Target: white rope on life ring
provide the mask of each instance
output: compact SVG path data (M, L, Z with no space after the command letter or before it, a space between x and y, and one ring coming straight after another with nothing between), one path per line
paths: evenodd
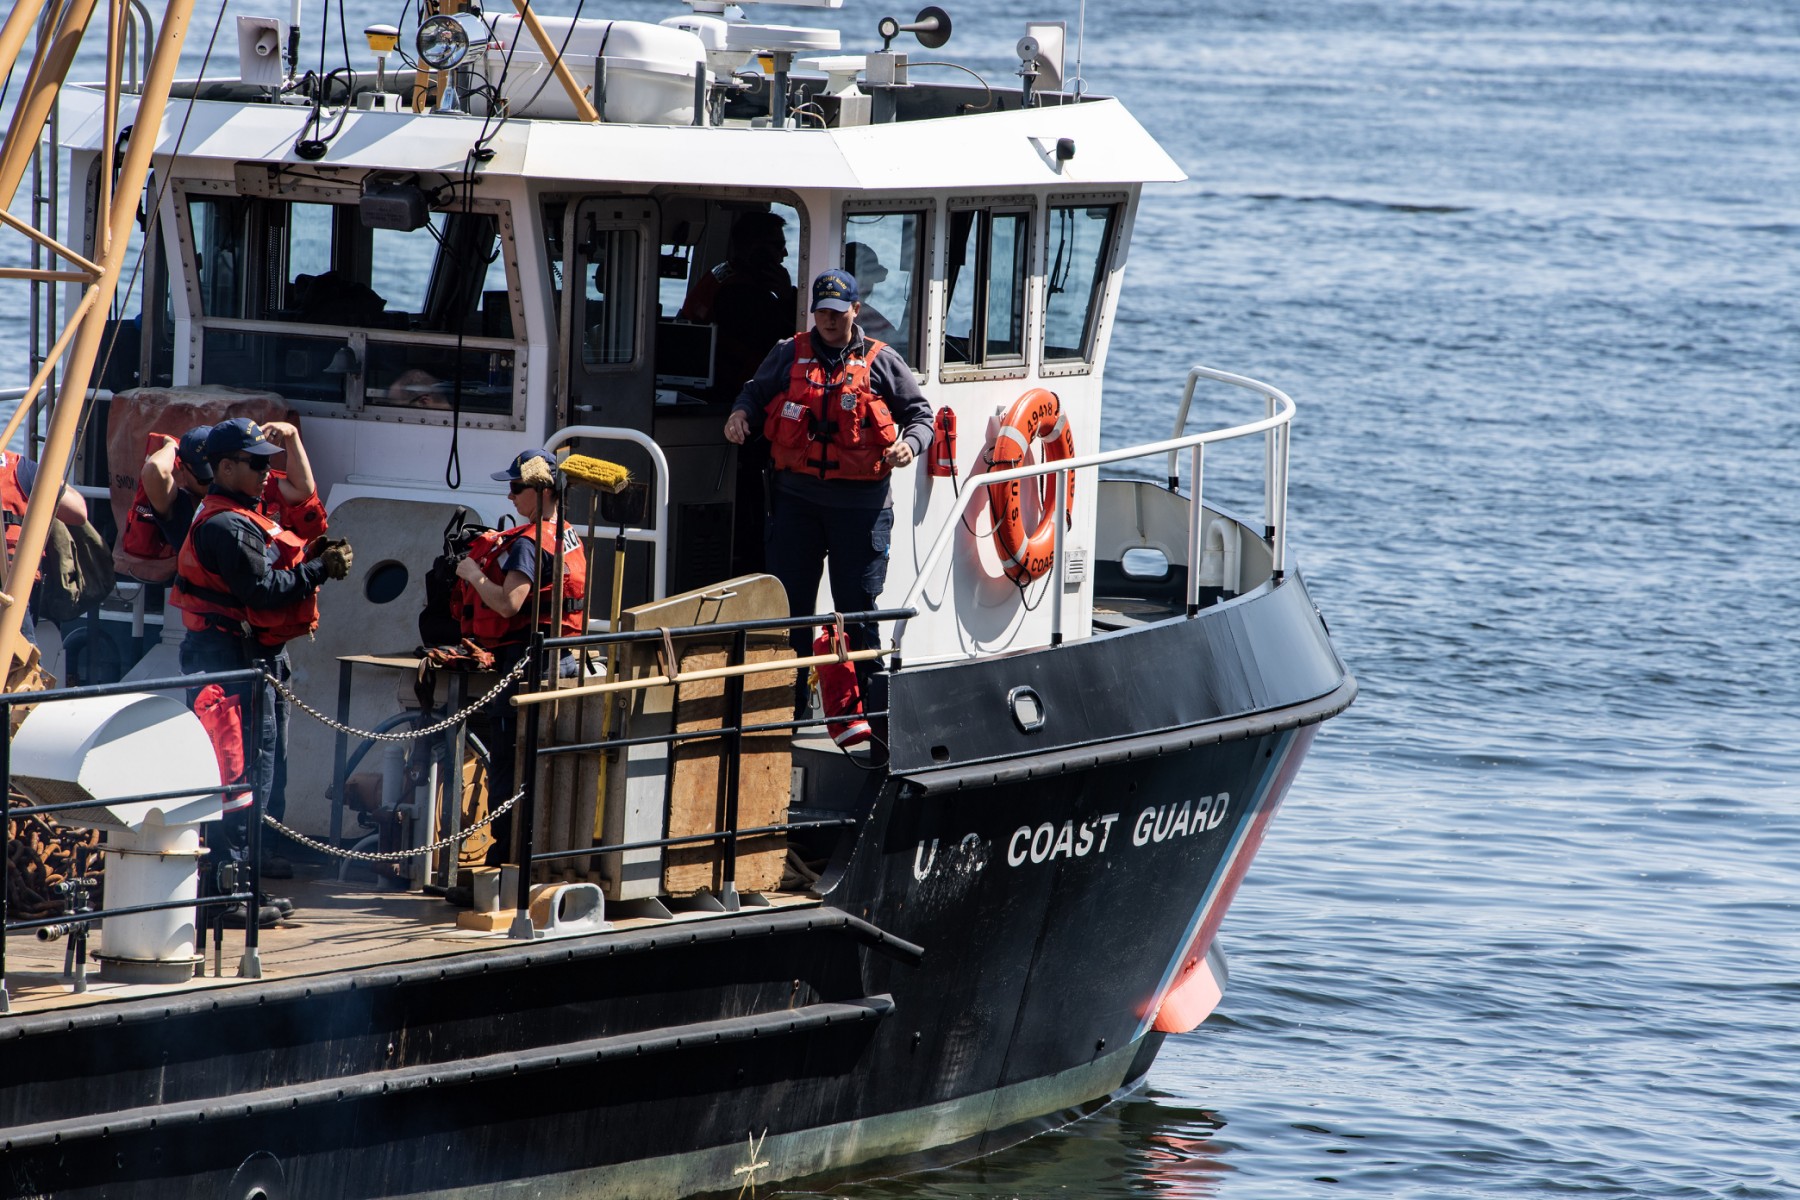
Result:
M1006 575L1020 585L1026 584L1048 572L1054 559L1055 475L1047 474L1040 481L1041 516L1035 529L1026 534L1021 503L1021 480L987 485L989 505L995 524L993 537ZM1044 463L1074 458L1074 439L1056 393L1036 387L1023 393L1011 406L1002 421L987 463L996 471L1021 466L1033 440L1042 442ZM1067 519L1072 523L1076 481L1072 472L1066 478Z

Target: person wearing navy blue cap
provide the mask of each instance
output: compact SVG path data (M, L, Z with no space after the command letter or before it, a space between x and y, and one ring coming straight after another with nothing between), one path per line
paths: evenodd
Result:
M908 365L895 349L867 335L856 322L861 309L858 282L848 271L832 268L817 275L811 287L813 328L776 345L738 395L724 429L725 439L740 445L758 434L768 440L772 467L771 510L765 526L766 568L782 582L793 615L815 612L821 576L828 568L833 608L841 612L872 610L885 585L893 516L889 476L922 456L932 437L934 416ZM853 649L874 648L879 635L872 625L856 625L848 631ZM810 632L800 628L791 636L797 655L810 652ZM859 663L865 691L873 668ZM796 711L804 707L804 685L797 685Z
M140 513L135 503L127 518L127 529L122 536L128 546L144 542L161 542L160 555L171 555L179 551L203 495L212 484L212 468L205 455L205 443L212 426L202 425L189 429L174 440L165 440L145 458L138 477L149 513ZM147 519L149 528L141 533L136 527Z
M189 674L257 667L265 673L261 680L224 689L247 721L243 733L247 781L262 809L278 819L277 765L286 754L287 700L274 681L286 682L292 675L285 642L317 626L316 590L325 580L347 578L353 557L348 542L308 541L285 529L264 510L264 495L272 458L285 449L269 439L263 427L243 417L217 422L206 436L205 453L214 477L179 553L175 592L187 631L180 652L182 669ZM209 831L209 843L217 855L243 853L250 807L246 803L229 812L219 831ZM268 924L292 909L275 902L261 905L257 919ZM256 727L247 725L252 692L256 692ZM226 917L245 920L241 911Z
M456 566L457 583L451 606L457 613L465 636L493 653L495 670L510 673L529 648L534 615L547 637L584 634L586 555L578 530L570 526L559 530L561 477L555 458L546 450L532 449L519 453L505 469L491 474L493 480L506 483L522 524L479 536ZM511 703L515 684L502 691L478 715L476 723L488 748L491 794L501 804L515 791L519 710ZM512 821L510 811L492 821L493 846L489 850L490 866L510 861ZM572 656L564 655L558 670L573 675L576 665Z

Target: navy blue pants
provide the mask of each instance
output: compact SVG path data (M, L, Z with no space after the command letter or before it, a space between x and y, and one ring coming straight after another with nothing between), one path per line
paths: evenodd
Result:
M842 612L871 610L886 583L893 518L893 509L825 505L776 489L766 529L765 557L768 570L783 584L792 616L815 613L821 577L828 569L832 609ZM878 646L879 631L874 624L853 624L846 631L851 649L869 649ZM802 627L793 632L791 641L797 655L810 655L814 631Z

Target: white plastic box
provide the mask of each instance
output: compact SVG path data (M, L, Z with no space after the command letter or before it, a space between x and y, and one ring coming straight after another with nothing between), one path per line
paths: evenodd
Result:
M554 51L560 47L564 63L606 122L631 124L688 125L694 121L696 78L705 69L706 47L693 32L642 22L583 19L571 25L571 18L545 16L539 18ZM485 75L498 84L512 116L547 119L575 119L576 107L551 69L550 61L517 16L499 16L493 20L496 41L487 47ZM603 56L606 63L604 96L596 89L597 64ZM511 48L510 67L503 67Z

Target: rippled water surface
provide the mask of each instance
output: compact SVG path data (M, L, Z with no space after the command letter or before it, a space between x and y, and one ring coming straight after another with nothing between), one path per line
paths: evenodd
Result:
M1121 95L1191 177L1147 196L1113 347L1111 436L1119 442L1164 434L1181 371L1195 360L1273 381L1297 397L1291 547L1363 689L1359 703L1322 735L1223 930L1234 977L1220 1010L1195 1034L1170 1040L1141 1094L1089 1120L964 1167L838 1191L852 1197L1732 1197L1800 1196L1800 650L1800 522L1793 484L1800 460L1800 10L1784 0L1449 0L1385 3L1137 0L1089 6L1084 67L1092 89ZM960 11L954 49L1003 85L1023 11ZM17 306L0 310L8 379L23 373ZM834 22L860 32L880 13L852 0ZM392 18L395 5L354 3L349 25ZM632 2L602 15L665 16L666 8ZM195 24L201 47L217 6L206 4ZM1077 19L1073 5L1030 14Z

